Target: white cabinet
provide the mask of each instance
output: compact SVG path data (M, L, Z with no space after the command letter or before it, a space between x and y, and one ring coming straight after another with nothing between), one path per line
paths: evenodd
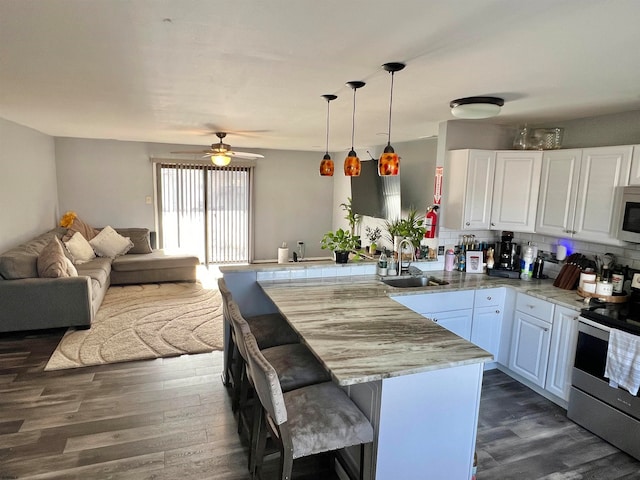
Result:
M536 233L552 235L602 243L621 244L615 237L619 215L619 187L628 184L631 166L632 146L618 146L581 149L558 150L544 152L542 163L542 176L537 211Z
M640 186L640 145L635 145L633 148L633 154L631 164L631 168L629 180L629 185L636 186Z
M562 399L568 402L571 383L571 374L575 353L578 334L577 328L578 324L577 319L579 312L562 306L556 306L554 314L549 357L545 387L550 392Z
M508 230L520 232L534 232L542 161L542 151L498 151L496 155L496 163L491 214L491 229L502 230Z
M473 230L486 229L509 230L524 232L534 232L536 209L538 197L542 152L536 151L453 150L448 152L444 172L444 187L445 210L443 214L443 225L447 228L458 230Z
M537 385L544 388L546 377L550 346L554 305L549 302L524 294L518 293L516 303L509 366L511 370Z
M478 290L476 291L471 332L471 342L489 352L494 356L494 362L497 362L499 356L505 294L505 288L492 288L494 289Z
M481 150L454 150L449 152L445 161L444 178L444 197L446 201L446 212L443 217L445 227L456 230L475 230L482 229L486 230L490 228L490 218L496 155L495 151Z
M465 339L470 341L473 314L474 290L466 290L462 291L411 295L392 297L394 300L421 315L432 320L456 334Z

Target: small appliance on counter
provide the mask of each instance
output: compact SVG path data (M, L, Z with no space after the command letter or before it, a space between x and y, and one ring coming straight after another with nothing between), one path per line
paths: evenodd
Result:
M501 241L498 245L498 255L493 269L487 269L487 275L505 278L520 278L519 245L513 242L513 232L503 231Z

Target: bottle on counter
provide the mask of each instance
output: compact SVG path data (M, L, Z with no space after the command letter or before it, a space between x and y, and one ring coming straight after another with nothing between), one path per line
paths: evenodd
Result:
M378 275L382 276L386 276L388 273L388 260L385 251L383 251L380 256L378 262Z
M611 281L613 288L613 296L620 295L624 295L624 285L625 277L623 269L621 265L615 265L612 271L611 276Z
M464 245L461 245L460 252L458 256L458 270L463 273L466 269L466 254L465 250Z
M445 271L453 271L455 266L455 254L453 249L448 249L445 255Z
M520 278L523 280L531 280L533 271L534 253L534 249L530 241L524 250L523 257L521 261L521 273Z

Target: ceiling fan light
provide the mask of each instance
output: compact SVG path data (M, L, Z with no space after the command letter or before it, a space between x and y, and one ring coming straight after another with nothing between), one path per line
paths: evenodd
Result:
M500 113L501 108L504 104L504 99L497 97L467 97L465 98L457 99L450 102L451 114L458 118L467 119L479 119L490 118L496 116Z
M211 160L214 165L219 166L228 166L231 161L231 157L228 156L223 154L217 154L211 156Z

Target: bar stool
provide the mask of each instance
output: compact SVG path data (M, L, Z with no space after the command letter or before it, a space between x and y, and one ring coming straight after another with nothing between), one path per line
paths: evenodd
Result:
M280 450L280 479L285 480L291 479L293 460L354 445L361 445L360 478L363 479L364 446L373 441L373 429L369 421L342 389L332 382L326 382L304 387L284 393L276 370L259 349L255 339L251 334L245 334L244 341L247 350L249 367L255 390L260 400L260 405L256 402L255 411L254 430L250 469L253 478L260 478L265 450L267 429Z
M310 385L330 381L330 374L306 346L300 343L275 346L262 350L262 354L273 366L284 391L289 391ZM238 433L243 434L243 427L247 428L247 437L251 438L251 415L246 415L245 409L248 405L250 387L252 383L247 370L247 352L244 339L248 333L255 339L249 325L242 316L237 305L233 300L229 300L228 307L233 331L236 340L235 344L239 353L239 388L234 399L238 413Z
M280 345L299 343L299 339L298 335L291 327L283 316L278 313L273 313L247 317L245 318L258 342L259 347L262 349ZM226 347L226 358L225 385L228 386L232 382L233 392L237 394L237 388L239 388L239 377L240 371L238 367L238 354L234 336L233 327L229 334ZM223 301L223 317L226 323L231 326L231 320L228 308L228 303L233 297L225 282L224 278L218 278L218 285ZM234 402L232 410L236 410L237 405Z

